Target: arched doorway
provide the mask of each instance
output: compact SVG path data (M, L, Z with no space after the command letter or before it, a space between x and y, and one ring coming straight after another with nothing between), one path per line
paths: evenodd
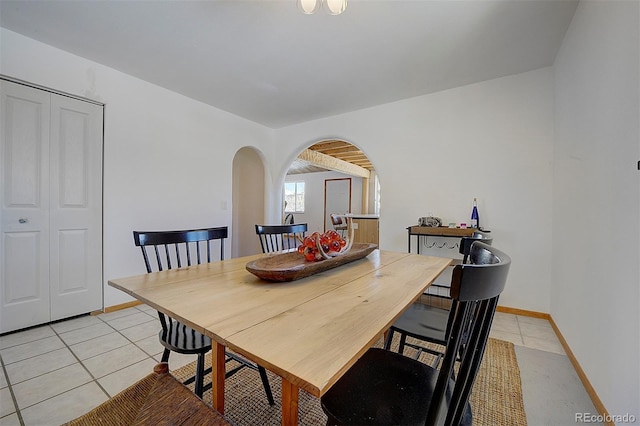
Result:
M364 152L354 145L343 140L325 140L314 143L304 150L290 164L285 179L285 184L294 182L303 184L306 192L305 197L307 201L304 212L294 212L295 223L308 223L310 230L322 230L333 227L327 217L332 213L340 214L345 213L374 215L379 213L379 186L375 168ZM348 186L348 206L345 211L327 211L327 189L335 184Z
M265 215L265 167L261 156L254 148L244 147L239 150L234 157L233 164L232 199L232 240L231 258L256 254L261 252L259 242L255 234L255 225L263 222Z

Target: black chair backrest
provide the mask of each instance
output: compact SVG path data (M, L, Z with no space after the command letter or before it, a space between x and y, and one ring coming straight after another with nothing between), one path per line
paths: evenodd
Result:
M156 271L192 265L192 252L195 252L197 264L202 264L206 254L206 263L211 262L212 252L211 241L220 240L220 260L224 260L224 241L228 236L228 227L222 227L210 228L193 230L161 231L151 231L147 232L133 231L134 243L141 248L147 272L150 273L154 271L153 265ZM171 321L166 319L164 313L158 312L164 334L169 333L169 325ZM151 257L146 250L153 246L153 253Z
M210 228L193 230L163 231L153 231L147 232L133 231L135 246L140 246L148 273L153 272L155 266L158 271L175 267L191 266L193 262L192 252L194 252L197 264L203 263L206 255L206 263L211 262L213 251L211 241L220 240L220 260L224 260L224 239L228 237L228 227L223 227ZM151 257L147 251L150 247L154 247ZM151 259L156 259L154 266Z
M486 244L491 245L493 240L489 235L480 231L474 231L473 235L466 237L462 237L459 246L459 253L463 255L462 263L467 263L468 258L471 246L475 241L480 241Z
M256 233L258 235L263 253L279 252L292 250L298 247L306 235L307 229L307 223L302 224L284 225L255 225Z
M452 304L450 319L450 327L445 353L438 376L433 398L430 403L427 425L440 424L445 413L441 408L446 400L446 395L451 395L444 424L459 424L461 420L483 357L498 299L505 286L511 260L509 256L493 247L480 242L474 242L471 246L469 254L470 264L455 265L452 276L451 289ZM454 375L454 365L459 354L460 360L458 373ZM455 376L455 382L449 379Z

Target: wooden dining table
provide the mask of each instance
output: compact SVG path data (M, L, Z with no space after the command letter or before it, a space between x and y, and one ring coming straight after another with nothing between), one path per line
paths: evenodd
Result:
M262 280L247 271L244 265L265 255L249 256L124 278L110 280L109 285L122 290L137 299L212 338L212 381L213 407L224 415L225 348L238 353L282 377L282 424L293 425L298 424L298 396L300 387L318 398L327 391L422 293L449 264L449 258L376 250L364 258L296 281L276 283Z

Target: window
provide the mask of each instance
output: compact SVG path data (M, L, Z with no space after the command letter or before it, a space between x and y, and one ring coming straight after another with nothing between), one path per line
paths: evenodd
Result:
M304 213L305 201L305 182L286 182L284 185L284 190L285 194L284 198L285 202L285 213Z
M374 184L374 213L378 215L380 214L380 185L377 174L375 175Z

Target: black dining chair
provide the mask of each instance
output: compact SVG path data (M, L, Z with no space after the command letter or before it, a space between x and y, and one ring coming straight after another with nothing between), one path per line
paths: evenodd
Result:
M471 236L466 236L461 238L459 245L459 254L463 255L462 264L467 263L470 250L471 246L475 241L479 241L489 245L492 245L493 239L488 233L481 231L474 231Z
M427 303L417 302L411 305L394 323L388 331L384 347L390 349L394 334L398 333L400 337L398 352L402 354L406 346L410 347L416 350L414 358L418 359L423 351L438 356L444 355L442 351L436 348L420 344L407 342L407 336L418 340L442 346L446 346L447 332L453 320L450 308L452 301L450 295L450 285L433 284L428 288L437 287L446 290L446 295L439 294L437 298L446 300L446 304L440 299L437 304L428 298ZM463 237L459 243L459 251L462 256L462 265L467 263L472 244L478 240L490 246L493 240L486 234L479 232L474 232L473 236ZM428 297L434 296L427 293ZM437 357L434 362L438 361Z
M194 264L211 263L215 250L213 241L219 241L219 259L224 261L224 241L228 236L228 227L216 227L212 228L190 230L142 232L133 230L134 243L141 248L147 272L159 271L190 266ZM159 334L159 339L164 348L161 362L168 362L171 351L186 354L198 354L195 377L188 379L185 384L195 382L194 393L201 398L204 391L211 388L211 384L203 385L204 375L210 373L211 369L204 370L205 360L203 356L212 349L211 339L206 336L158 311L162 329ZM232 352L226 352L226 363L234 359L239 365L226 373L226 377L230 377L242 368L247 367L258 371L263 383L269 404L274 406L274 401L265 369Z
M472 413L468 400L483 357L499 296L505 287L511 261L508 255L486 244L474 241L469 254L470 264L455 265L451 281L452 317L451 329L447 339L445 353L438 369L398 353L371 347L321 398L322 409L328 417L327 425L358 425L373 424L396 425L472 425ZM458 368L454 370L459 354L462 354Z
M441 279L447 277L448 273L444 273L441 278L436 280L432 285L428 287L421 299L426 304L442 308L448 309L450 305L449 288L449 283L447 282L441 281ZM489 233L481 231L474 231L472 235L468 236L462 237L458 243L458 251L461 256L462 254L462 259L452 259L452 266L461 263L467 263L467 259L471 244L475 241L480 241L485 243L491 245L493 240ZM451 268L448 268L449 273Z
M294 250L301 244L306 235L307 229L307 223L301 224L279 225L255 225L255 230L260 242L263 253L284 252Z

